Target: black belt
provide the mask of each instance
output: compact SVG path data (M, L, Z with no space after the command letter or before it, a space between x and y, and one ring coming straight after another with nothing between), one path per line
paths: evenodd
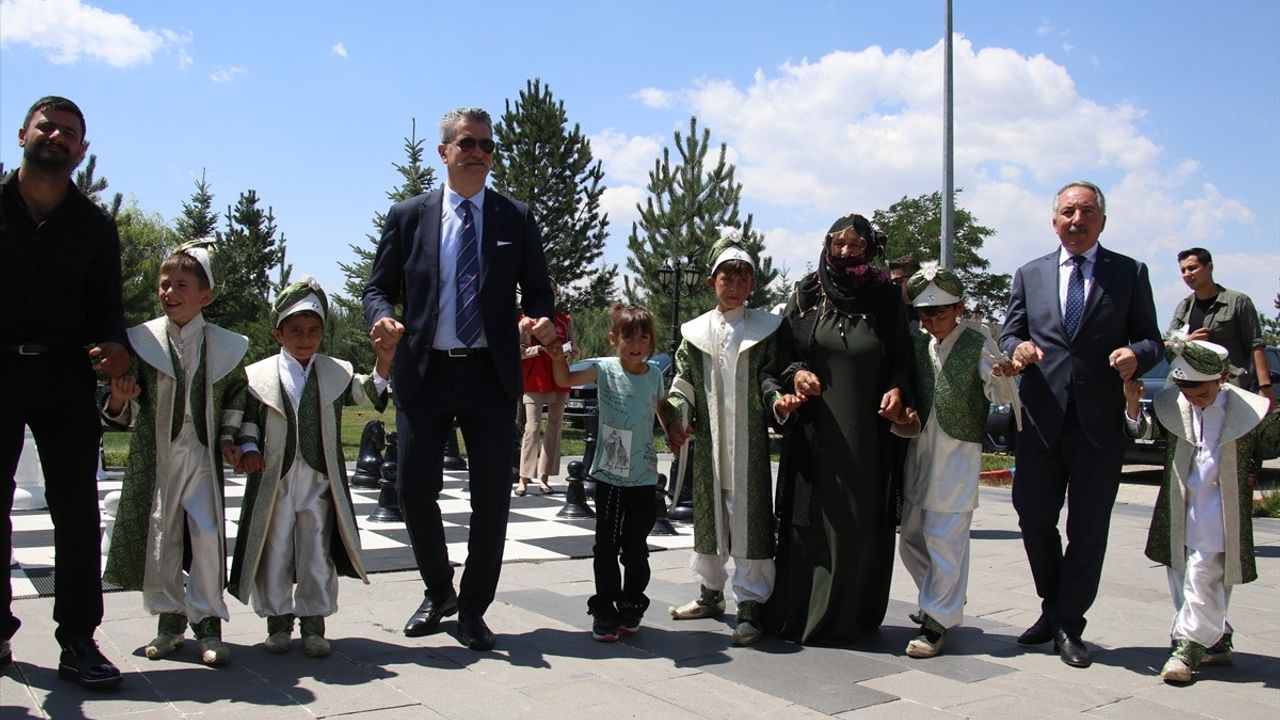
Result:
M460 348L451 348L446 350L434 349L431 351L433 355L457 359L475 357L488 352L488 347L462 347Z
M14 352L20 355L29 356L34 356L46 354L53 352L56 348L44 344L36 343L0 343L0 350Z

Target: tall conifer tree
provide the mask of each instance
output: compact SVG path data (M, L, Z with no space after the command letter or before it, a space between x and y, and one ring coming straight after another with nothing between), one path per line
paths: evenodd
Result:
M529 80L516 102L506 101L504 114L493 130L499 147L493 158L492 180L496 190L528 204L541 229L549 274L560 285L559 303L570 310L603 305L611 296L617 267L600 263L607 236L608 217L600 209L604 175L601 162L593 159L589 142L576 122L570 130L563 101L555 101L550 87L535 79Z

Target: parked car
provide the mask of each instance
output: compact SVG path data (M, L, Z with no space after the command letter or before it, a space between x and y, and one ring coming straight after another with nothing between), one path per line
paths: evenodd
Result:
M584 428L596 417L598 405L596 384L592 383L571 387L564 415L564 423L571 427ZM663 374L664 387L669 387L674 374L674 370L671 354L661 353L653 356L649 362L657 365ZM571 372L579 371L587 368L596 358L576 361L570 367Z

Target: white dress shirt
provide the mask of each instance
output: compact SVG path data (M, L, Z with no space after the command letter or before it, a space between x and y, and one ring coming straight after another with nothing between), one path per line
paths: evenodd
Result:
M201 312L184 325L179 326L170 321L166 322L167 335L171 345L179 359L184 380L184 395L183 400L184 414L183 423L191 422L191 408L192 380L199 363L203 346L204 330L206 325ZM212 433L217 433L218 427L207 429Z
M1225 531L1221 488L1219 484L1219 442L1225 420L1226 391L1220 391L1213 403L1203 410L1193 405L1191 409L1195 446L1193 460L1186 482L1186 524L1185 545L1188 549L1206 553L1220 553L1225 551ZM1183 396L1179 402L1187 402Z
M472 204L472 213L478 244L483 237L483 207L485 189L470 197L461 196L446 184L443 193L439 256L438 262L440 282L439 303L439 314L432 347L438 350L446 350L465 346L456 335L457 261L460 245L463 220L462 201L469 200ZM487 339L482 324L480 336L472 347L488 347ZM480 273L483 278L483 254L479 253Z

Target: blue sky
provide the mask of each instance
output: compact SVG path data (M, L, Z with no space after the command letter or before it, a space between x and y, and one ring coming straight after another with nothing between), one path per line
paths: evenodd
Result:
M534 76L548 83L604 162L612 234L606 257L620 263L651 164L693 113L729 149L744 184L743 210L754 214L772 255L798 275L815 258L822 231L840 214L886 207L897 199L940 188L943 2L503 2L462 5L433 2L122 2L99 0L1 0L0 5L0 126L9 128L0 157L10 169L21 161L15 135L29 102L44 94L64 94L82 105L101 174L145 210L173 219L205 168L221 212L249 187L272 206L297 276L309 272L333 289L342 283L337 261L350 259L349 242L362 243L397 176L393 170L414 117L439 173L434 140L439 115L460 104L485 106L496 116ZM1091 178L1108 190L1109 222L1102 243L1150 263L1162 325L1185 290L1176 272L1175 251L1197 244L1213 250L1218 281L1249 293L1268 315L1280 283L1280 6L1268 0L1218 2L1019 2L954 0L957 180L961 204L998 233L985 250L995 270L1008 272L1055 246L1049 223L1052 192L1069 179Z

